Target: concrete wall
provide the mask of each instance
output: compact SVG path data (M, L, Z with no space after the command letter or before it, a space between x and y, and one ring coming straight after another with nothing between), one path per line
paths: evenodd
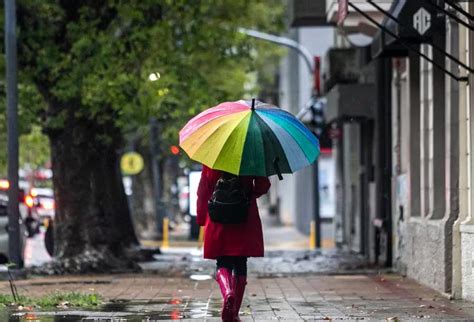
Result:
M453 226L453 255L452 259L453 265L453 274L452 293L455 298L462 298L463 290L463 271L462 267L463 261L461 239L461 225L468 218L470 198L469 164L471 159L469 143L469 112L467 96L468 94L468 88L467 84L459 84L459 108L458 112L459 126L458 140L459 150L459 185L458 189L459 203L459 216ZM458 50L460 60L466 63L468 60L467 43L467 33L465 28L459 28L459 46Z
M399 250L402 260L399 267L410 277L441 292L445 292L446 277L445 254L444 247L447 237L444 233L444 227L445 223L441 221L431 221L423 219L412 218L410 221L404 224L402 230L404 234L403 242Z
M419 133L419 151L414 151L410 146L414 144L418 145L410 135L400 137L398 141L395 134L393 145L394 152L393 157L394 167L392 175L396 181L392 190L395 196L393 208L394 246L394 266L410 277L441 292L449 292L451 285L451 275L450 256L452 249L452 236L448 228L452 227L452 220L445 212L446 173L444 169L446 164L445 156L446 120L444 98L440 101L440 96L444 96L444 82L440 82L436 71L427 61L421 61L419 67L415 63L411 68L419 68L420 86L409 87L408 91L419 91L420 105L415 101L395 102L392 108L397 109L400 102L400 117L396 116L394 123L403 122L403 124L394 124L393 130L406 128L407 122L410 129L409 133ZM415 169L406 164L411 159L419 158L419 168ZM420 119L419 123L410 122L410 117L406 113ZM415 174L406 181L402 180L404 174ZM421 49L429 55L433 55L431 51L425 47ZM412 205L419 202L413 198L420 198L420 207ZM420 193L413 194L414 187L420 189ZM408 66L408 74L415 78L414 73L410 73L410 66ZM402 217L400 213L403 209L408 210ZM413 155L399 155L404 152L409 153L413 152ZM408 190L410 192L405 200L404 192ZM409 96L418 96L413 93ZM420 176L416 175L419 170ZM405 87L411 83L407 82Z
M461 263L462 275L462 298L469 300L474 301L474 225L471 224L467 225L461 225L461 253L462 259Z
M465 122L464 132L460 132L461 137L465 136L471 139L466 142L467 151L466 155L461 155L460 164L461 170L463 174L467 171L467 181L462 183L466 185L466 190L460 190L461 193L466 194L461 205L462 220L459 227L460 233L461 258L460 277L461 286L460 289L462 297L470 300L474 300L474 214L474 192L472 188L474 185L474 178L472 174L474 170L474 160L472 156L474 145L473 135L474 131L474 121L472 117L474 110L474 73L470 73L469 78L470 87L465 83L460 86L460 105L461 109L465 109L465 114L461 113L464 119L460 119L461 124ZM460 48L460 53L463 59L468 62L470 66L474 66L474 59L473 55L474 45L474 31L466 32L463 30L460 34L460 42L465 46ZM471 14L474 14L474 3L464 4L466 10L467 8ZM455 270L460 268L455 266Z
M399 163L400 169L394 169L394 175L401 173L409 175L407 203L399 202L394 208L406 207L407 212L403 219L396 222L396 249L395 266L402 272L424 284L442 292L450 293L453 289L453 257L459 256L452 251L456 242L453 233L453 227L459 213L459 117L458 82L447 77L443 72L424 60L411 56L409 60L408 71L409 80L407 84L409 95L408 101L402 103L402 116L398 119L403 124L396 124L393 129L404 128L408 124L408 135L402 135L399 150L406 154L397 161L397 153L393 159ZM448 23L446 50L456 54L458 45L457 41L458 29ZM423 45L421 50L439 63L444 63L444 57ZM402 189L395 189L396 199L404 199L400 195ZM457 66L451 64L446 64L446 68L452 68L453 73ZM397 148L398 142L394 141L392 147ZM469 244L469 237L461 242ZM414 123L411 119L420 121Z

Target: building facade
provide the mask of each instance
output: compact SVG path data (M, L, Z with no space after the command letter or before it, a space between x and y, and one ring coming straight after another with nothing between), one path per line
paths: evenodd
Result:
M473 29L474 3L467 1L445 2L441 0L399 1L373 1L351 0L344 25L335 29L336 50L355 51L359 55L356 80L348 81L344 78L330 82L327 88L329 118L336 134L333 144L338 154L339 166L336 177L338 184L338 204L336 213L339 245L363 254L372 262L390 266L430 287L458 298L474 300L474 180L473 175L474 161L472 157L474 132L471 114L474 109L474 77L474 33ZM335 24L338 6L337 1L327 0L324 10L326 21ZM371 86L366 96L356 98L359 86ZM329 68L327 76L329 81L338 74ZM328 56L328 67L338 58ZM364 35L364 43L356 40L359 34ZM353 98L352 105L343 101ZM321 8L314 15L321 16ZM370 94L370 103L364 100ZM345 61L353 59L346 55Z

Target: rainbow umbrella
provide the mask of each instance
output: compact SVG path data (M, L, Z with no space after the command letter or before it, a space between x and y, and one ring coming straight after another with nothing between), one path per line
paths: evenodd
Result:
M281 173L292 173L313 163L319 155L319 143L317 138L297 119L291 114L275 106L254 100L250 101L242 100L234 102L226 102L204 111L189 121L180 132L180 145L190 158L199 162L211 168L231 173L236 175L269 176L276 174L282 179Z

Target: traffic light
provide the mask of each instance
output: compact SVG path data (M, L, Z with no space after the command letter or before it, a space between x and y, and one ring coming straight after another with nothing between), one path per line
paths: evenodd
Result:
M310 107L311 113L311 118L310 125L313 131L319 139L322 136L325 129L326 123L325 125L324 110L325 103L323 99L314 98L313 103L312 103Z
M170 148L171 153L174 155L178 155L180 152L180 150L178 146L172 145Z

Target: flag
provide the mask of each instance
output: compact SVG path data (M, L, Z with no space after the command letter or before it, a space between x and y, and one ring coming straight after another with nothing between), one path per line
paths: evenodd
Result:
M338 26L342 26L346 17L347 17L348 11L348 0L338 0L338 4L337 21Z

